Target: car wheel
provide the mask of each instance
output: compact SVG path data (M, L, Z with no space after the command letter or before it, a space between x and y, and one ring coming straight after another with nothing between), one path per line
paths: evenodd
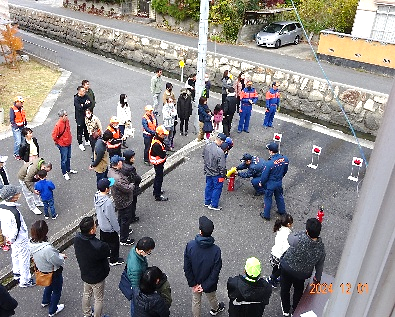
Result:
M281 45L281 41L279 40L278 39L275 43L275 47L276 49L280 47Z
M294 43L295 45L299 44L300 40L300 38L298 34L295 38Z

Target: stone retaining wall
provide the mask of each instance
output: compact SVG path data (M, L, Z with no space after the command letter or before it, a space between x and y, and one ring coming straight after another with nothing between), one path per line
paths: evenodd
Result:
M281 104L282 108L297 111L309 117L315 118L340 125L348 126L336 101L336 96L340 99L347 114L355 130L376 135L388 99L388 95L334 83L334 94L330 89L325 81L315 78L254 63L247 62L226 56L207 54L207 71L214 86L220 86L222 74L228 68L235 78L241 71L245 71L252 79L259 93L260 100L264 99L272 81L280 82ZM180 74L179 60L183 59L185 63L184 74L196 73L197 49L152 38L145 37L126 32L97 25L86 22L14 5L10 5L11 18L18 22L21 28L32 32L37 33L92 51L123 60L131 60L154 67L161 67L167 71L176 74Z

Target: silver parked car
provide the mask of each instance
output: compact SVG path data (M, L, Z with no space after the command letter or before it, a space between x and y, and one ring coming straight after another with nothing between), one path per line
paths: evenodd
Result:
M302 36L302 30L301 26L298 22L292 21L283 21L279 22L274 22L266 26L263 30L256 34L255 40L257 45L262 46L273 47L278 48L282 45L291 43L298 44Z

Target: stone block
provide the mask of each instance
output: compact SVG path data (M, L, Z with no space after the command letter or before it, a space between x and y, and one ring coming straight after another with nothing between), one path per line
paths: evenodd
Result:
M260 74L255 73L254 75L253 73L252 80L254 85L258 85L258 84L260 85L265 84L266 80L265 81L266 77L265 74L260 73Z
M311 101L322 101L324 98L321 92L317 91L318 90L314 90L310 92L308 96L308 100Z
M250 63L241 62L241 69L242 71L246 71L251 70L255 68L255 65L249 64Z
M374 131L379 129L381 120L382 117L376 113L368 112L366 114L364 123L367 129L372 130Z
M377 107L372 99L368 99L365 103L363 107L363 108L372 112L374 112Z
M161 49L163 50L167 50L169 48L169 44L163 41L161 41L160 46Z
M388 96L374 96L373 100L377 103L382 104L386 104L388 101Z
M363 108L363 104L362 101L359 101L354 109L354 113L358 114L362 112Z
M297 95L298 91L296 84L292 83L293 84L289 84L287 90L291 95Z
M309 79L307 78L301 78L301 81L300 90L304 90L308 87Z
M224 65L225 64L226 66L229 62L228 58L222 57L219 59L219 64Z
M310 94L306 91L303 91L299 90L298 93L299 98L303 99L307 99L309 95Z
M302 101L299 108L300 110L301 111L306 114L306 113L309 114L316 111L314 110L318 109L317 108L316 104L305 101Z
M356 105L360 99L360 92L356 90L352 89L347 89L347 90L340 94L339 99L344 102L351 105L356 106Z
M332 110L328 105L327 103L323 103L321 107L321 112L324 114L329 114L333 111Z
M328 105L332 110L333 111L340 112L341 110L339 105L337 101L338 100L333 99L331 102L327 103Z
M143 46L151 45L150 44L150 40L147 38L141 38L141 41L140 41Z
M284 79L285 77L285 73L282 71L277 70L276 72L275 70L274 77L276 80Z

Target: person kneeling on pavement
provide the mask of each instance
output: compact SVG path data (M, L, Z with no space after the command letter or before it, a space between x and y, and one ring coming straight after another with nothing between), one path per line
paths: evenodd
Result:
M242 178L252 178L251 183L255 190L254 196L259 196L264 194L264 189L259 186L260 179L265 165L264 161L259 158L248 153L245 153L241 159L241 164L236 167L237 170L235 174ZM246 170L247 171L241 171Z

